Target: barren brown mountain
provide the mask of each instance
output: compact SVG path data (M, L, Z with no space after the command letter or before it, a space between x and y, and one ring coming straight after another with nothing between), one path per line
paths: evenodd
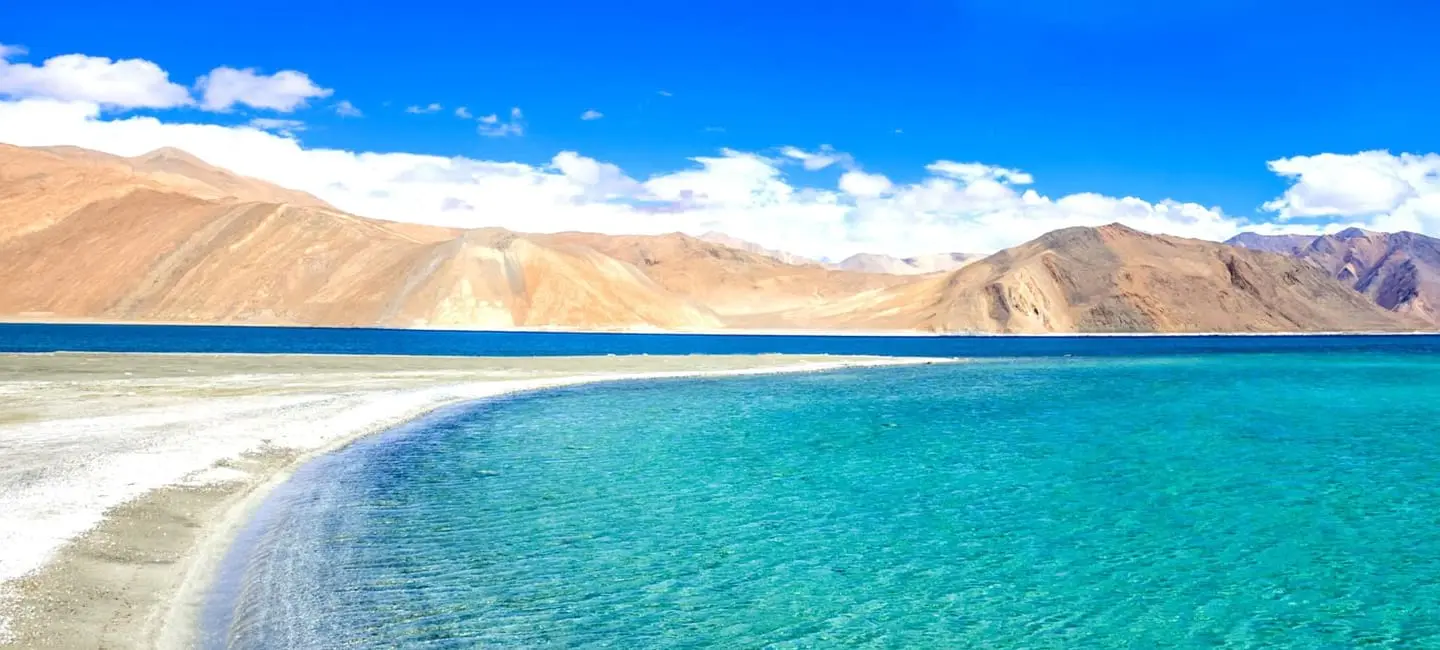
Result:
M949 273L919 277L843 271L812 264L790 265L775 258L682 235L612 236L585 233L519 234L498 229L460 230L366 219L337 211L311 196L232 174L179 151L165 150L130 159L72 148L31 149L0 146L0 314L8 318L475 328L540 327L595 329L827 328L1005 332L1371 330L1417 329L1418 318L1383 310L1312 263L1207 242L1146 235L1121 226L1061 230Z
M1250 251L1211 242L1145 234L1117 224L1096 228L1071 228L1052 232L1031 242L1001 252L952 273L901 286L879 294L838 303L825 310L790 315L795 324L814 327L898 328L948 332L966 331L1004 333L1087 332L1250 332L1420 329L1420 322L1381 309L1314 266L1282 255Z
M716 244L678 233L658 236L615 236L586 233L569 232L550 235L527 235L552 245L568 245L593 249L639 268L667 290L707 305L734 327L768 328L786 325L781 313L822 308L839 300L872 293L910 281L902 276L847 272L814 265L791 265L767 256Z
M660 287L632 266L581 247L558 250L501 230L462 231L368 220L323 207L195 196L190 185L162 183L104 157L5 147L0 157L0 314L32 318L392 326L636 328L708 328L722 325L711 311ZM243 187L248 179L207 178L206 187Z

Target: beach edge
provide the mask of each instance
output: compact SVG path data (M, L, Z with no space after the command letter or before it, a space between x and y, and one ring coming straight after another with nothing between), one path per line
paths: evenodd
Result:
M265 500L307 462L344 448L356 441L429 416L446 407L572 386L648 380L717 378L825 372L852 369L955 363L959 358L841 357L833 361L813 361L732 369L575 375L543 379L490 382L483 395L441 397L397 415L369 422L363 429L348 432L322 447L306 450L275 448L255 450L232 463L245 478L196 485L178 484L162 486L107 511L97 527L62 546L42 568L15 582L7 609L14 610L9 639L0 639L0 647L120 647L174 649L195 648L200 636L200 622L210 588L234 540ZM69 619L70 635L47 635L47 615L61 612L80 615Z

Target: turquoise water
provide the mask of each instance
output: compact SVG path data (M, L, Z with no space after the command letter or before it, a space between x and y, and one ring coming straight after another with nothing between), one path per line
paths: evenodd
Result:
M1440 356L1335 353L987 361L961 365L845 371L827 374L597 385L516 397L459 408L367 440L307 465L269 499L229 556L206 615L209 648L695 647L1260 648L1440 647Z

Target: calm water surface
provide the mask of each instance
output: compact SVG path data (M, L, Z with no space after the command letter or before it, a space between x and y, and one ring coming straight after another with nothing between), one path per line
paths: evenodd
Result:
M309 464L270 498L230 553L207 611L208 648L718 647L1257 648L1440 647L1440 355L1373 351L1351 352L994 360L958 365L847 371L815 375L630 383L574 388L470 405L373 437Z
M571 333L551 332L402 330L392 329L72 324L0 324L0 352L147 352L532 356L630 354L751 354L764 353L971 357L1086 356L1120 356L1252 352L1403 352L1440 354L1440 335L1240 336L1081 337L1077 336L825 336L803 335Z

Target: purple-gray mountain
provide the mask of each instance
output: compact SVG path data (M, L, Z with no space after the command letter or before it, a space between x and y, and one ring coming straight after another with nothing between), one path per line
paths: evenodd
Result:
M1259 250L1289 254L1310 261L1388 310L1411 315L1440 326L1440 239L1409 232L1387 233L1351 228L1333 234L1316 237L1293 235L1268 236L1245 232L1229 240L1228 244Z

